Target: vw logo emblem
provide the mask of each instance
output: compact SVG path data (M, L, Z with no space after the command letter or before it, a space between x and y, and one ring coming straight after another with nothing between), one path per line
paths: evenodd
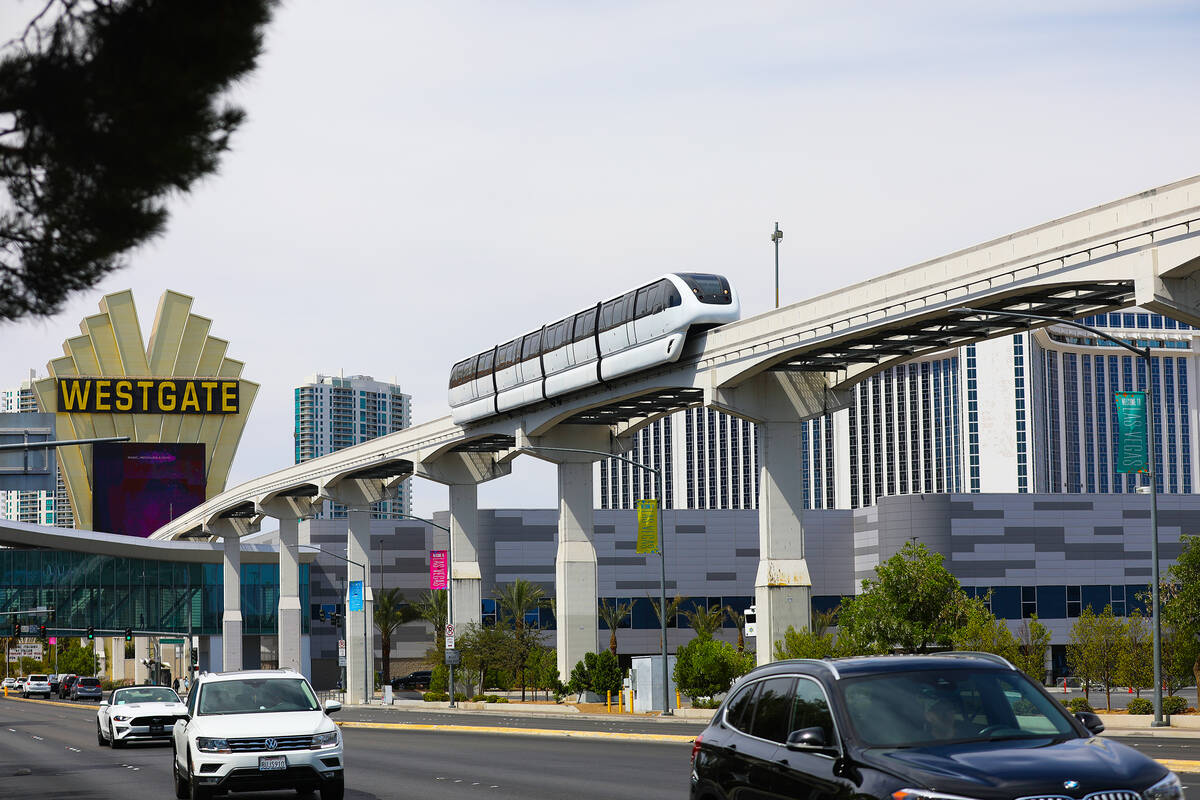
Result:
M274 738L267 738L265 741L266 748L271 751L275 750L277 747L277 740ZM1072 786L1067 788L1073 788Z
M1064 789L1071 790L1077 789L1079 786L1079 782L1075 780L1068 780L1063 783Z

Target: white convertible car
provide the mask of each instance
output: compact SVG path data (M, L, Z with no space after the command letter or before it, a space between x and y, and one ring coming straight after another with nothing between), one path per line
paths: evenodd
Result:
M167 687L157 686L133 686L114 689L108 701L101 701L97 714L97 741L100 746L122 747L129 741L170 741L175 720L187 719L187 709L175 691Z

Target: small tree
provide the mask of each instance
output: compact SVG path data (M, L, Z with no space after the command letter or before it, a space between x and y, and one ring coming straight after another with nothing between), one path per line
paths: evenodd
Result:
M808 629L797 632L793 626L788 626L783 638L774 642L774 656L776 660L795 659L801 658L812 659L819 659L832 656L835 650L834 636L830 633L817 634Z
M618 693L623 685L623 677L616 654L606 649L597 654L594 665L590 672L592 691L604 698L608 692Z
M460 651L461 667L476 679L480 694L484 693L489 685L488 680L489 671L512 660L509 653L512 643L511 633L501 628L484 626L470 622L461 633L461 641L456 641L456 646Z
M401 626L419 618L418 610L404 601L404 596L397 587L392 589L382 590L376 595L373 608L375 626L380 631L382 665L382 677L385 682L391 679L390 665L392 638Z
M1200 685L1200 538L1193 536L1181 536L1182 550L1175 563L1168 571L1167 576L1169 587L1167 591L1160 590L1162 621L1175 629L1178 634L1178 656L1191 655L1192 661L1193 685Z
M725 617L725 611L718 605L714 605L706 609L701 607L683 611L682 615L688 622L699 638L711 638L720 629Z
M621 623L631 614L631 605L627 603L617 603L613 601L605 600L598 605L598 614L600 618L610 630L610 638L609 649L612 653L617 654L617 639L616 632Z
M957 580L943 565L944 557L921 544L909 542L898 553L876 568L877 579L864 579L861 594L845 600L839 613L839 639L846 638L850 650L863 653L887 653L897 649L906 652L928 652L930 648L950 645L954 633L963 622L967 608L967 599Z
M1133 688L1139 698L1141 689L1153 685L1153 651L1151 635L1145 619L1139 612L1135 611L1127 618L1124 638L1118 660L1117 679L1119 684Z
M739 654L732 645L726 642L709 638L697 637L678 650L676 664L673 674L676 684L680 691L694 700L699 697L710 697L727 691L734 680L754 667L754 657L744 653Z
M963 622L951 635L953 645L956 649L997 654L1011 661L1016 661L1018 656L1018 643L1005 622L996 618L986 607L980 598L969 598L965 604L966 611Z
M435 647L439 654L443 651L445 646L444 633L448 615L447 608L447 590L428 590L414 605L419 617L430 623L434 627Z
M1088 683L1094 681L1104 686L1106 697L1106 707L1111 709L1111 688L1115 681L1121 652L1125 637L1125 624L1115 617L1110 606L1106 606L1103 612L1097 616L1090 608L1085 608L1072 629L1067 649L1068 662L1074 672L1084 683L1085 697L1090 698Z
M1048 629L1034 615L1024 621L1018 633L1018 650L1014 664L1034 680L1044 684L1046 677L1046 654L1050 647L1051 635Z
M733 608L733 606L725 605L725 614L737 630L737 651L741 654L745 649L745 639L744 634L746 618L744 613Z
M512 627L511 667L514 675L519 675L521 686L521 699L526 700L526 663L529 655L541 642L537 626L529 627L525 620L527 614L539 608L545 599L542 587L523 578L518 578L514 581L496 588L496 597L498 606L501 611L501 622Z

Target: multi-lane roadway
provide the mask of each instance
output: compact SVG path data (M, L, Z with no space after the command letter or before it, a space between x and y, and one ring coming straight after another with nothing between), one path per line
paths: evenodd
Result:
M374 708L345 710L336 717L343 724L347 769L347 799L366 800L412 796L440 800L468 800L490 798L569 798L573 800L687 798L690 738L704 727L701 723L664 722L623 717L590 719L554 716L546 719L504 714L471 714ZM154 800L173 797L169 745L135 745L117 751L96 746L94 704L64 704L11 699L0 702L0 797L27 800L115 798L122 800ZM1126 736L1122 740L1177 768L1186 785L1200 789L1200 768L1189 772L1200 760L1200 739ZM248 800L283 797L278 792L240 795Z

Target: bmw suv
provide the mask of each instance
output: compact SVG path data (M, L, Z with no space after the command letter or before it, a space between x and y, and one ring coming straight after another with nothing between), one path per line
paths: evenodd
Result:
M946 653L933 656L897 656L775 662L755 669L737 683L692 748L691 800L816 797L900 800L994 800L1035 797L1050 800L1184 800L1180 780L1159 763L1122 744L1095 736L1104 726L1095 714L1073 714L1003 658L986 654Z
M303 792L319 791L321 800L342 800L344 793L344 767L340 732L328 716L342 707L334 700L322 707L308 681L294 670L263 670L201 675L187 697L187 718L175 723L172 735L174 784L177 797L205 800L217 792L293 789Z

